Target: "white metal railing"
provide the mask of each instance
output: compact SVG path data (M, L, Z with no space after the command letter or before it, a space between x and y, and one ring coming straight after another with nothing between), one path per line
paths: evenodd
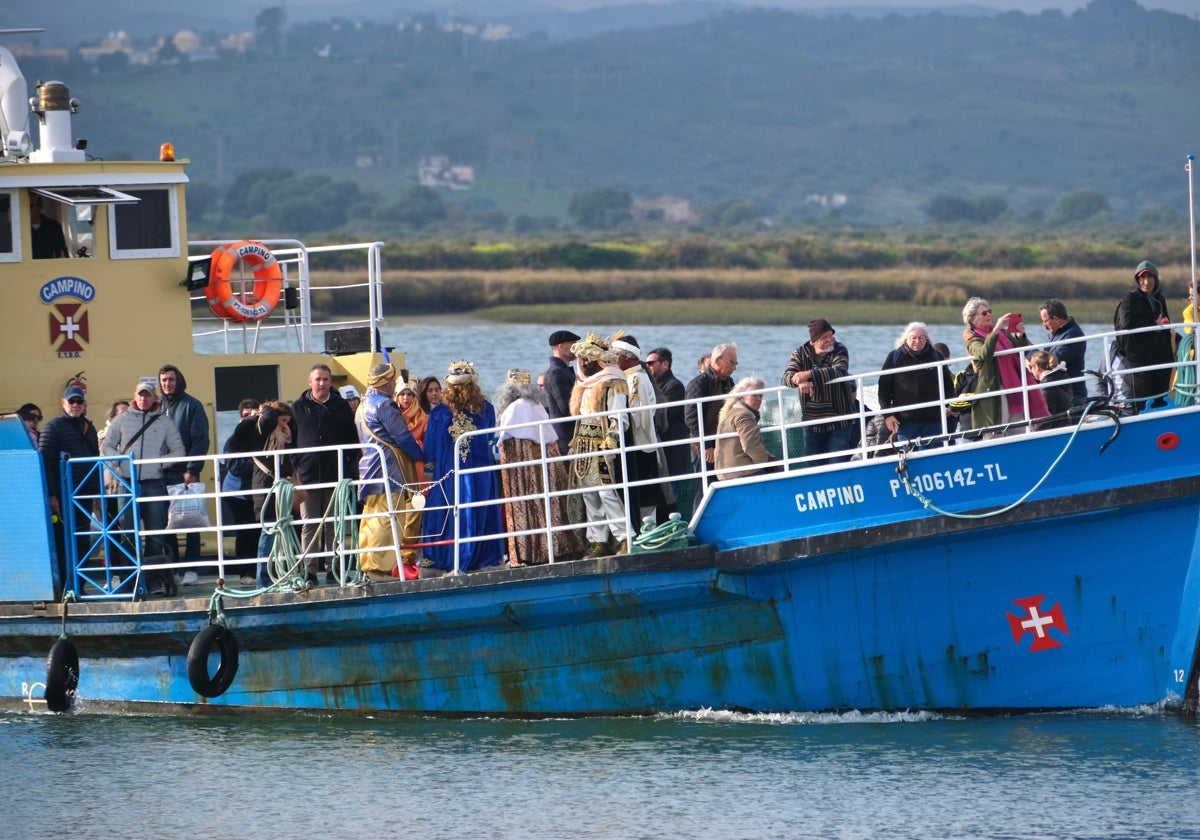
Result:
M241 322L210 316L193 318L193 339L220 335L224 353L300 352L304 353L321 352L314 344L314 328L328 326L346 327L363 326L370 328L370 352L378 352L377 328L383 324L382 263L383 241L310 247L295 239L264 239L259 241L271 249L281 267L285 292L273 313L261 321ZM365 281L350 284L314 285L311 276L312 255L365 251L366 275ZM314 320L312 300L314 292L329 292L331 296L341 296L366 289L368 308L366 318L327 322ZM229 244L229 240L191 240L188 251L207 250L189 255L189 262L200 262L209 258L213 248ZM296 315L286 305L286 289L297 289ZM194 302L206 302L203 293L191 297ZM360 312L361 306L357 301L352 310ZM253 283L253 276L244 278L246 283Z
M117 478L122 488L115 495L102 488L98 495L71 493L77 523L72 532L77 539L88 544L90 565L84 562L79 570L83 579L99 586L93 574L103 553L105 586L91 598L130 598L136 594L129 580L131 575L188 570L214 571L218 579L228 579L228 567L256 564L266 558L229 557L225 541L243 531L263 532L264 524L258 520L248 523L230 522L223 500L233 497L267 496L272 490L247 487L226 492L220 488L221 467L241 458L257 458L270 463L276 476L280 475L280 460L310 453L375 450L378 457L383 457L379 445L371 442L349 445L222 453L188 458L206 462L213 487L205 482L205 491L188 498L204 499L208 509L209 526L146 528L142 512L146 504L160 504L167 508L176 496L140 493L141 481L121 476L118 465L124 461L137 472L150 465L177 465L178 457L135 459L130 456L109 456L71 460L76 467L93 464ZM177 557L167 561L148 562L142 546L195 533L214 541L215 556L191 560ZM323 540L313 540L311 545L302 544L302 557L324 559L331 569L337 564L338 580L347 580L362 549L344 539L326 551ZM343 480L348 480L356 495L364 480L350 478L345 471L345 459L339 453L337 478L331 481L297 485L307 491L336 489ZM314 517L291 515L292 524L302 528L307 525L332 527L324 514ZM118 502L120 512L113 518L98 509L112 499ZM396 508L390 485L385 481L381 482L389 511ZM402 544L394 517L389 517L393 547ZM97 548L101 542L116 540L126 546L127 552L114 551L115 541L102 552ZM349 522L360 522L369 517L354 512L345 518ZM120 577L120 583L110 585L113 575ZM299 578L303 581L305 568L299 568ZM114 554L120 565L113 565Z
M446 506L448 533L422 536L429 542L449 540L453 543L454 571L460 571L461 547L476 542L537 534L544 538L547 562L557 562L553 537L558 532L616 524L623 519L598 520L591 523L554 521L554 501L597 491L597 487L555 486L550 473L559 464L568 474L577 460L597 457L596 453L566 453L522 462L458 468L445 480L461 482L475 475L493 473L497 489L501 487L500 471L536 466L541 475L543 492L462 502L464 495L456 486L457 504ZM836 464L815 465L829 457L828 453L809 454L796 450L789 437L816 424L830 423L831 418L803 418L803 403L794 387L772 386L740 395L760 393L765 397L760 427L765 437L777 441L778 465L785 471L810 468L826 470L844 468ZM633 489L657 484L695 482L698 511L704 495L717 480L715 470L702 457L694 458L693 470L687 475L629 479L628 458L635 451L657 451L664 446L690 446L694 453L702 440L733 437L705 427L703 410L697 410L698 437L633 445L623 433L616 449L607 451L623 463L620 478L607 487L620 495L628 512ZM261 530L260 523L242 524L228 522L220 500L231 495L255 495L266 491L247 489L228 494L216 488L204 494L214 515L209 528L139 530L139 539L197 532L215 539L215 557L198 564L183 560L142 567L142 570L208 567L224 578L227 565L251 563L256 559L228 557L223 541L243 529ZM460 512L477 507L537 501L545 515L546 526L491 534L465 534L460 527ZM857 446L842 453L853 459L897 456L891 444L871 444L866 424L882 412L860 398L857 412L836 419L857 423L862 439ZM945 393L942 377L938 376L938 399L902 407L906 409L988 399L1019 392L1028 417L1029 394L1047 386L1027 383L1023 374L1021 386L962 397ZM220 476L220 465L233 459L254 456L276 458L320 451L372 448L379 452L378 445L371 442L348 446L248 453L225 453L206 456L213 477ZM310 557L322 557L339 564L339 579L344 580L360 551L359 546L344 543L327 552L320 546L305 546ZM855 384L860 395L868 393L882 375L902 375L924 369L920 365L854 374L835 381ZM942 435L926 443L936 446L972 446L989 430L974 429L967 433L952 433L942 412ZM686 400L623 410L616 419L626 428L633 414L730 398L721 394L703 401ZM1171 367L1194 383L1197 378L1197 361L1190 359L1140 368L1123 369L1118 375ZM1022 374L1029 354L1051 345L1046 342L999 352L995 355L1016 355ZM553 429L556 420L516 424L509 429L540 428L539 436L556 441ZM1021 430L1040 434L1069 433L1069 429L1040 429L1037 419L1020 422ZM464 437L485 437L492 446L500 429L482 429L464 433ZM399 558L402 541L395 517L391 515L392 547ZM1106 332L1081 339L1107 346L1118 333ZM1095 374L1090 373L1054 383L1057 388L1079 380L1095 386ZM968 364L968 357L960 356L924 367L949 365L952 369ZM775 474L733 478L723 483L774 480ZM638 515L626 516L631 541L637 534ZM136 461L140 465L178 462L177 458ZM317 485L301 485L308 489L328 489L338 485L335 481ZM397 513L389 487L386 491L389 511ZM156 496L136 500L169 502L169 497ZM1104 395L1091 394L1089 398L1105 406ZM297 525L316 523L315 519L295 518ZM95 529L85 529L81 536L95 537ZM356 512L348 520L360 522L365 518ZM408 488L420 493L428 487ZM1151 332L1159 328L1148 328L1136 332ZM588 417L608 417L602 412ZM345 459L338 457L339 470ZM362 480L352 482L357 489ZM339 471L338 479L348 478ZM1102 414L1091 419L1106 419Z

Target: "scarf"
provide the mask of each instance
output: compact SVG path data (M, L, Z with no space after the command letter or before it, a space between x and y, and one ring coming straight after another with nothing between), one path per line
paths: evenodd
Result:
M1036 381L1028 371L1022 371L1018 354L997 355L1002 350L1012 350L1014 346L1008 334L1002 331L998 335L994 360L997 365L1003 389L1018 389L1024 385L1037 385ZM1029 409L1029 420L1049 416L1049 411L1041 390L1033 390L1028 393ZM1024 408L1022 395L1019 390L1006 394L1009 417L1024 417ZM986 339L987 334L975 329L976 334Z
M409 430L417 444L423 447L428 419L428 415L420 406L418 400L413 400L406 409L401 409Z

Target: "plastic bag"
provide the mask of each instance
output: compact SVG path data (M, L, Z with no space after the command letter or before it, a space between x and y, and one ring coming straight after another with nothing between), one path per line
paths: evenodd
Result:
M168 495L172 497L169 505L167 529L208 528L210 523L206 510L206 500L200 496L205 493L205 484L201 482L194 482L190 484L174 484L167 487Z

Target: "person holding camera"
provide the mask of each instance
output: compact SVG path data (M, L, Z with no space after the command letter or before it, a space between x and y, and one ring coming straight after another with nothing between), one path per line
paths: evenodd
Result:
M985 299L973 297L965 305L962 313L965 326L963 336L967 351L978 367L977 393L1005 391L997 396L975 400L971 410L972 429L985 430L984 437L996 437L1023 431L1022 423L1049 415L1044 396L1037 390L1024 391L1023 386L1035 383L1022 365L1019 353L1003 352L1030 345L1020 313L1009 312L994 320L991 307Z

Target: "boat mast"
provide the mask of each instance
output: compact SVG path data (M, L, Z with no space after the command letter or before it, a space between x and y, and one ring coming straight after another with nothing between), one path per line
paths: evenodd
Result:
M1197 263L1196 232L1193 175L1195 154L1188 154L1185 168L1188 174L1190 248L1191 258L1191 288L1192 310L1192 321L1199 321L1197 310Z

